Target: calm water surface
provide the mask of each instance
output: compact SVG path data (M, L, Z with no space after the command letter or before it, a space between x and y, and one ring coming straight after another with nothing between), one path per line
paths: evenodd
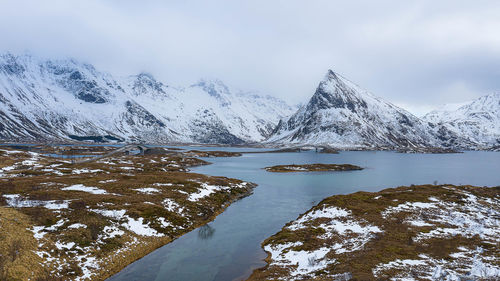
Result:
M266 265L262 260L267 256L259 245L263 240L277 232L288 222L307 210L326 197L337 194L344 194L360 191L378 191L385 188L403 185L436 183L465 184L484 186L493 186L500 185L500 152L468 152L461 154L402 154L391 152L342 152L338 154L322 154L311 152L292 153L246 154L242 157L226 158L208 158L213 165L198 167L192 171L210 175L231 177L253 182L259 185L252 195L233 204L212 222L183 236L132 264L108 280L242 280L249 276L253 269ZM272 165L304 163L348 163L365 167L363 171L283 174L266 172L261 168ZM222 148L233 151L249 151L244 148ZM197 149L222 150L214 147Z

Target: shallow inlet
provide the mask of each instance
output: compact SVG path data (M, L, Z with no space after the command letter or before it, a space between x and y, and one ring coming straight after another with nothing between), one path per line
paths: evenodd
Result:
M264 239L279 231L284 225L326 197L337 194L344 194L360 191L378 191L385 188L403 185L436 183L465 184L484 186L493 186L500 185L500 152L468 152L461 154L403 154L391 152L364 152L342 152L338 154L321 154L313 152L289 153L245 154L241 157L205 159L214 164L191 169L195 172L218 176L225 176L253 182L259 184L252 195L233 204L212 222L185 235L135 262L108 280L112 281L121 280L243 280L249 276L253 269L266 265L263 261L266 255L259 245ZM366 168L361 171L280 174L266 172L263 167L282 164L305 164L308 163L348 163ZM244 148L231 148L197 147L194 149L215 150L246 151Z

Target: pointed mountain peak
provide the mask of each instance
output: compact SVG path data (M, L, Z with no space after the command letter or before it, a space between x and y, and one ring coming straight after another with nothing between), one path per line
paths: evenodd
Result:
M206 87L216 87L228 89L224 82L218 79L200 79L200 80L191 86Z
M154 76L150 73L146 72L142 72L137 75L133 76L136 80L152 84L162 84L162 83L156 80Z
M161 82L155 79L153 75L146 72L142 72L137 75L131 76L132 82L132 87L136 95L142 95L148 93L158 93L163 95L166 94L164 90L166 88L168 88L168 85L165 85Z
M338 76L338 74L333 71L334 70L328 69L327 74L326 72L324 80L339 79Z
M348 82L350 81L338 73L330 69L329 69L325 75L322 81L325 82L326 82L345 83L346 81Z
M351 83L346 79L339 74L330 69L329 68L324 77L320 82L317 89L316 94L345 94L342 92L350 92L351 88Z
M490 93L492 94L485 95L478 98L474 100L470 103L462 106L456 111L465 111L478 112L482 111L491 112L499 112L498 109L500 106L500 93Z
M486 100L490 100L500 102L500 92L495 92L493 93L492 93L488 95L484 96L485 101Z
M230 93L229 87L225 85L221 80L217 79L210 80L206 79L201 79L196 83L191 86L192 87L199 87L201 88L210 95L219 98L223 95L229 95Z
M322 109L341 108L345 108L355 113L359 107L366 108L367 104L362 98L361 92L347 80L333 71L332 70L328 70L323 80L319 84L314 94L307 105L307 110L313 112Z
M340 87L344 88L346 83L350 82L339 74L330 69L329 69L322 80L321 81L319 87L326 89L327 88L331 89L333 88Z

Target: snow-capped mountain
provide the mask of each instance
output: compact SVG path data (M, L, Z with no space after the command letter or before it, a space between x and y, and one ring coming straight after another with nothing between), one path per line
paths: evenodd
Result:
M156 80L151 74L143 73L127 77L117 77L98 71L91 65L72 60L46 60L27 55L17 56L6 54L0 56L0 140L6 141L81 140L118 140L154 143L183 142L236 144L246 142L258 142L292 144L325 144L341 148L412 147L430 146L468 149L500 147L500 94L494 94L483 97L454 111L433 111L421 119L400 108L377 97L330 70L321 82L309 102L297 109L276 98L231 89L219 80L201 80L187 87L174 87Z
M163 85L147 74L142 74L130 78L128 86L135 96L135 100L166 123L169 128L176 132L189 132L188 137L195 142L234 143L245 141L255 142L260 141L269 136L281 117L292 114L294 109L284 102L270 96L262 96L252 93L238 92L230 89L219 80L209 81L201 80L197 83L185 88L177 89Z
M143 73L138 75L122 78L115 78L109 74L97 71L92 65L84 64L74 60L44 60L29 55L17 56L6 54L0 56L0 140L56 140L93 138L99 140L116 140L154 142L176 142L235 143L260 141L268 137L274 127L282 117L292 114L295 109L277 98L232 90L220 81L202 81L185 88L172 87L158 81L151 75Z
M445 144L452 142L451 145L467 148L473 147L484 148L500 146L500 92L481 97L455 110L450 110L433 111L424 116L423 119L431 124L432 127L439 137L445 141ZM445 136L440 132L446 132L454 137Z
M329 70L324 78L320 83L308 104L302 107L290 118L281 120L268 142L307 144L324 144L340 148L398 147L429 146L439 146L438 142L428 124L410 113L375 96L336 73Z

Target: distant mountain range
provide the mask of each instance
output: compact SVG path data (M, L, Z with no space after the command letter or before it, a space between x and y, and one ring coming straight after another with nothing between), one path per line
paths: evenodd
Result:
M430 124L438 138L442 141L442 145L454 147L485 149L495 147L500 147L500 93L493 93L479 98L455 110L447 111L433 111L424 116L423 119Z
M481 98L454 111L434 111L421 118L375 96L330 69L307 104L299 108L274 97L231 89L219 80L210 81L202 80L190 86L179 88L170 86L155 79L152 75L144 73L127 77L117 77L98 71L91 65L72 60L46 60L27 55L17 56L10 54L0 55L0 140L17 142L40 141L110 141L160 143L207 143L224 144L263 143L271 145L327 145L342 149L372 148L431 147L445 147L463 149L490 149L500 146L500 94L492 94Z
M143 73L128 77L114 77L109 74L97 71L92 65L80 63L74 60L43 60L29 55L17 56L7 54L0 56L0 139L18 141L86 140L141 142L157 143L178 142L217 143L232 144L262 141L269 136L279 119L291 114L296 109L277 98L230 89L220 81L201 81L185 88L175 88L156 80L152 75Z

